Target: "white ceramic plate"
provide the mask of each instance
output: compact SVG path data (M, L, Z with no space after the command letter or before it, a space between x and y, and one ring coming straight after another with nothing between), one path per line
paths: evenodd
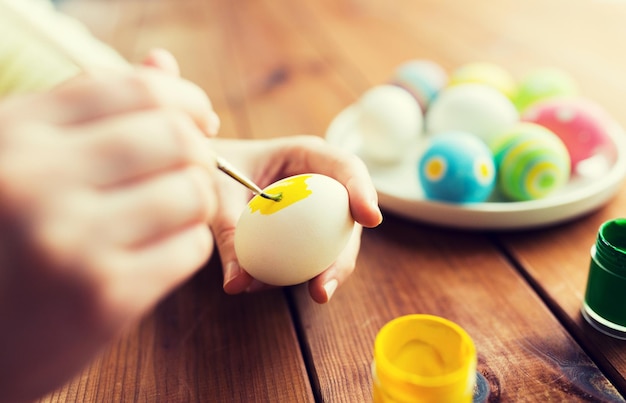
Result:
M572 177L567 185L557 192L543 199L519 202L490 201L481 203L457 204L426 200L420 185L417 172L417 160L420 152L418 145L413 152L400 162L389 165L376 164L360 155L367 165L379 194L379 201L382 209L413 220L442 226L476 230L499 230L526 229L550 225L569 220L590 212L602 206L619 191L626 176L626 132L616 123L610 133L616 147L612 150L608 150L581 164L578 173ZM360 137L356 130L356 111L354 106L350 106L341 112L331 123L326 133L327 141L359 155Z

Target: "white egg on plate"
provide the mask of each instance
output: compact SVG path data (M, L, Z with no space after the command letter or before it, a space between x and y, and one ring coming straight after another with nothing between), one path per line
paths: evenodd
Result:
M471 133L489 143L493 137L508 129L519 121L519 115L511 100L500 91L488 85L475 83L466 83L450 86L443 90L431 104L425 116L426 131L430 134L452 131L462 131Z
M322 272L331 265L346 246L356 225L350 213L347 189L339 182L327 176L316 174L302 174L283 179L265 188L264 192L271 194L281 193L283 198L279 201L269 200L258 195L252 198L241 214L236 226L235 237L235 250L240 266L256 279L270 285L280 286L293 285L308 281Z
M403 159L412 148L417 146L423 130L423 115L419 102L406 90L393 84L375 86L364 93L356 104L357 112L357 129L360 134L361 140L360 154L366 161L381 163L392 163Z

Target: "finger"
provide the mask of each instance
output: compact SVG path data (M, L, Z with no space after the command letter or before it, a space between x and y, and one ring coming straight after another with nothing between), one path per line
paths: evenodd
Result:
M110 277L109 286L101 292L108 293L104 297L108 306L119 307L127 315L139 316L148 310L160 299L180 285L206 263L212 252L213 240L210 231L205 224L196 224L155 242L138 249L130 249L114 252L110 251L104 255L99 263L105 276Z
M109 186L163 170L193 163L211 168L215 166L214 157L207 140L187 115L171 109L161 109L148 111L136 112L92 123L80 125L72 128L72 133L81 131L81 135L70 136L69 142L73 140L77 164L81 165L77 170L84 179L97 186Z
M366 227L376 227L382 220L382 215L378 206L378 198L377 193L366 166L357 156L337 147L332 146L320 138L313 136L301 136L275 140L277 145L283 154L283 159L289 162L285 168L286 174L291 175L309 172L315 172L332 177L342 183L348 191L349 195L351 212L355 220Z
M234 243L236 225L240 215L249 200L249 192L243 187L236 185L232 181L222 177L220 181L219 192L219 212L213 221L211 226L216 242L222 264L223 272L223 289L228 294L237 294L243 292L257 292L276 287L270 286L255 279L240 266L236 254Z
M212 194L213 188L209 175L203 169L192 166L165 174L127 186L115 188L102 194L98 210L100 221L99 237L106 242L117 245L130 246L143 245L168 236L173 233L191 225L202 223L206 224L215 215L216 203Z
M153 108L173 108L187 113L204 133L215 136L219 121L206 94L197 86L190 82L153 69L141 69L130 73L116 73L101 77L80 78L49 93L47 97L38 97L30 112L41 118L60 124L74 124L88 121L106 116Z
M65 195L81 188L77 184L77 164L74 163L76 155L66 141L60 141L58 132L55 127L33 123L16 128L9 139L2 139L3 146L0 152L0 204L15 214L20 211L27 215L33 215L35 211L40 209L61 194ZM34 216L30 220L37 220Z
M211 225L222 264L223 272L223 287L225 292L229 294L238 294L248 289L253 282L253 278L240 267L234 248L234 238L237 221L249 198L248 192L242 187L237 185L228 178L220 177L218 190L219 206L219 214L217 214Z
M164 49L160 48L156 48L150 50L148 54L144 59L142 63L144 66L157 68L166 73L176 76L180 76L180 69L177 61L175 57L168 51Z
M352 273L355 269L356 265L356 261L360 247L360 243L362 230L362 226L355 226L355 229L349 242L336 261L326 270L308 283L309 292L313 300L319 303L325 303L329 301L337 289Z

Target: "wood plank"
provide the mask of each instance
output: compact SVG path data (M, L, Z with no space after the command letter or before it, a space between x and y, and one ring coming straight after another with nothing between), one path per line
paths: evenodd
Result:
M109 348L76 378L64 387L41 400L42 402L89 401L213 401L224 402L313 401L312 393L283 294L280 290L256 295L226 296L221 289L221 265L214 259L191 280L162 302L140 323Z
M262 1L258 2L233 2L226 0L218 0L218 4L224 24L222 46L228 49L223 51L231 55L230 59L222 62L222 72L229 70L230 75L222 74L220 78L228 94L229 103L236 108L234 113L251 126L240 129L238 136L245 138L264 138L306 133L322 135L331 119L344 106L355 98L355 94L350 92L329 63L327 55L312 46L303 34L304 27L308 25L309 16L299 10L297 5L287 2ZM328 93L336 96L327 97Z
M370 363L372 359L374 338L380 328L390 320L405 314L426 313L441 316L456 322L468 332L476 344L478 355L478 370L489 383L491 401L623 401L619 394L520 276L481 235L430 228L388 216L382 227L365 233L356 273L337 292L329 304L320 306L310 302L303 287L294 290L294 298L300 312L301 325L319 384L318 392L324 402L345 401L347 395L357 401L369 401L371 397Z
M589 353L608 375L613 383L622 391L626 391L626 344L622 341L603 335L592 328L582 317L580 312L589 271L590 249L595 242L596 234L601 223L610 219L624 216L624 206L626 202L626 188L605 207L576 221L548 229L519 233L508 234L501 238L505 249L517 260L521 262L526 274L555 311L569 327Z

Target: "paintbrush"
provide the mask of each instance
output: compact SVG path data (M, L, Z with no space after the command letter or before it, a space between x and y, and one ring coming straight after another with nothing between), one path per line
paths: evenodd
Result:
M232 166L225 160L219 156L215 156L216 161L218 169L225 173L232 178L249 189L255 194L267 199L272 200L277 202L282 199L282 193L274 194L269 194L265 192L251 180L242 174Z

